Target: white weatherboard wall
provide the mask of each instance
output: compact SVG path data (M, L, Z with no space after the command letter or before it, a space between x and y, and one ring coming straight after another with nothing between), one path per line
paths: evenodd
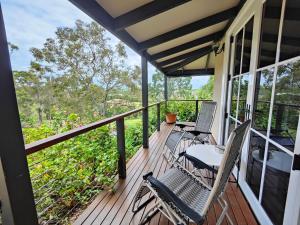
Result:
M221 101L222 89L224 88L222 85L223 73L224 53L222 52L215 57L215 69L214 82L213 101L216 101L217 103L217 108L214 121L212 128L212 133L216 141L220 144L219 130L221 126L222 121L221 118L222 115L221 110Z

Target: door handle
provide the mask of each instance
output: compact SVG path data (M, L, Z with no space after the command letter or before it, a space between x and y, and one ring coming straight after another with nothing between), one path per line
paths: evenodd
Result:
M294 157L293 161L292 170L300 170L300 154L295 154Z

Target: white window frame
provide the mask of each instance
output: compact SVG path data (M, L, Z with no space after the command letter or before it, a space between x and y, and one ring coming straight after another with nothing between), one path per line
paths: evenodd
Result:
M300 154L300 115L299 120L294 153L270 139L270 131L276 84L278 66L300 60L300 56L289 59L279 62L280 51L280 47L286 0L283 0L279 28L275 63L265 67L257 69L258 62L261 26L263 6L265 0L248 0L226 33L225 38L225 52L224 57L222 86L225 87L222 91L221 102L221 124L219 131L219 137L222 137L223 132L225 132L225 140L228 136L228 134L229 118L230 118L237 123L237 113L235 118L231 117L229 112L230 106L230 101L227 100L231 98L231 87L233 78L236 78L244 74L241 74L231 77L231 82L227 85L227 70L231 74L233 74L234 55L229 52L229 50L233 53L235 52L235 42L230 43L230 37L236 35L254 15L253 33L251 53L251 58L249 76L247 103L250 103L252 113L254 98L254 88L256 76L256 73L265 69L274 68L271 102L270 107L267 135L264 135L251 128L251 131L254 132L262 137L266 140L266 147L263 166L259 199L257 199L245 180L248 156L248 147L247 149L250 134L246 140L246 144L243 149L241 161L241 170L239 178L239 183L260 223L273 225L271 221L264 210L261 204L266 167L266 163L269 143L274 145L281 150L292 156L295 154ZM300 222L300 201L294 196L298 197L296 191L300 184L300 171L291 171L287 199L283 225L300 225L299 220ZM228 119L224 118L225 110L227 108ZM241 66L243 58L242 60L243 53L241 53ZM226 94L227 90L226 87L229 89L228 93Z

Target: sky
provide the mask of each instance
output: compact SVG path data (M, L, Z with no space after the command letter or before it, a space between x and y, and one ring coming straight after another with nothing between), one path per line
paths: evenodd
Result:
M1 2L6 29L7 37L8 41L18 46L20 49L12 54L11 59L13 70L26 70L30 64L32 57L29 51L30 47L41 47L47 38L54 37L55 32L57 27L64 27L66 26L73 27L77 18L85 22L90 22L93 20L85 14L67 0L6 0L2 0ZM128 57L127 64L131 66L136 65L140 65L140 56L128 47L126 45L126 50ZM209 77L205 76L203 77L192 77L192 83L193 89L199 88L208 81ZM110 39L110 44L114 45L120 41L108 31L107 34ZM155 69L152 65L148 65L149 81L150 82Z

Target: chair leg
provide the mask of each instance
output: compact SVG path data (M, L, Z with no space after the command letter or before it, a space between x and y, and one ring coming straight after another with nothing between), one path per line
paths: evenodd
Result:
M228 213L228 204L225 199L223 199L222 195L218 200L218 202L222 208L223 210L217 222L217 225L219 225L223 222L225 215L230 225L234 225L234 224Z
M136 213L142 209L155 199L155 196L152 196L144 202L140 205L139 204L136 208L135 206L136 202L134 203L132 211L134 213Z
M158 203L156 204L150 209L148 211L143 217L140 222L139 225L143 225L149 222L159 211L158 205L159 205Z
M223 210L217 221L216 225L221 225L221 223L222 223L224 219L227 214L228 206L226 205L223 209Z
M234 225L234 224L231 218L228 213L227 211L226 213L226 217L230 225Z

